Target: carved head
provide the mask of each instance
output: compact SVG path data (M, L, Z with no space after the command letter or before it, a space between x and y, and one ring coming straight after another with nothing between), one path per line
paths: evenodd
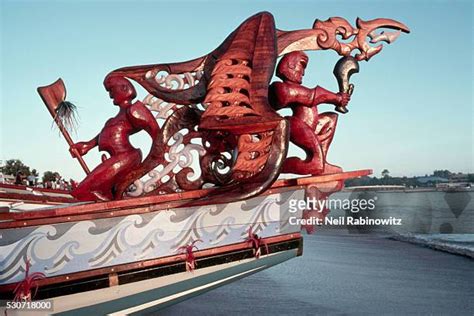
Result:
M308 56L304 52L298 51L294 51L283 56L278 64L276 72L276 76L284 81L288 81L296 83L301 84L308 61Z
M136 91L131 82L127 79L121 76L116 76L112 75L106 77L104 81L104 85L115 105L125 105L130 103L136 96Z

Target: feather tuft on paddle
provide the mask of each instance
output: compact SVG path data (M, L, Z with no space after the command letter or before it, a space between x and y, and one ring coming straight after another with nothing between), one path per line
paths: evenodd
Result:
M54 121L52 127L56 126L57 128L60 123L69 133L76 132L78 125L78 119L77 106L71 102L63 100L59 103L55 110Z

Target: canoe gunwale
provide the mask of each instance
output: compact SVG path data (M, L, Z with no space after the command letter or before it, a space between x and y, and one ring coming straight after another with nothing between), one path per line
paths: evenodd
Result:
M183 207L188 207L193 200L208 195L211 189L206 189L180 193L176 193L156 196L151 196L104 202L94 202L71 206L58 207L49 209L37 210L19 213L8 213L3 215L4 221L0 222L0 229L23 227L94 219L114 217L135 214L140 214ZM312 185L336 181L343 181L347 179L364 176L371 174L373 170L359 170L319 176L289 179L284 179L276 181L271 188L260 195L261 196L282 192L304 188L308 185Z

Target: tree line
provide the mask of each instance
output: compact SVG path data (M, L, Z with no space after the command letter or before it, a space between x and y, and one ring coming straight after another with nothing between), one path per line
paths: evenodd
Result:
M27 177L32 176L36 179L40 178L37 169L32 169L28 166L24 164L21 160L17 159L8 159L3 166L0 166L0 172L4 175L8 175L16 177L20 174L20 177L29 178ZM41 179L43 183L52 182L56 181L61 178L60 173L53 171L45 171Z

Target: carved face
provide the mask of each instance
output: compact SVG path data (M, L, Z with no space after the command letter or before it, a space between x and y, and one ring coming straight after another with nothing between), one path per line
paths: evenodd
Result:
M303 52L296 51L287 54L283 56L278 65L276 75L284 81L288 81L300 84L302 83L302 81L308 61L308 56Z
M122 77L116 76L109 76L104 81L104 85L115 105L125 105L130 103L136 96L136 91L132 84L126 79Z

